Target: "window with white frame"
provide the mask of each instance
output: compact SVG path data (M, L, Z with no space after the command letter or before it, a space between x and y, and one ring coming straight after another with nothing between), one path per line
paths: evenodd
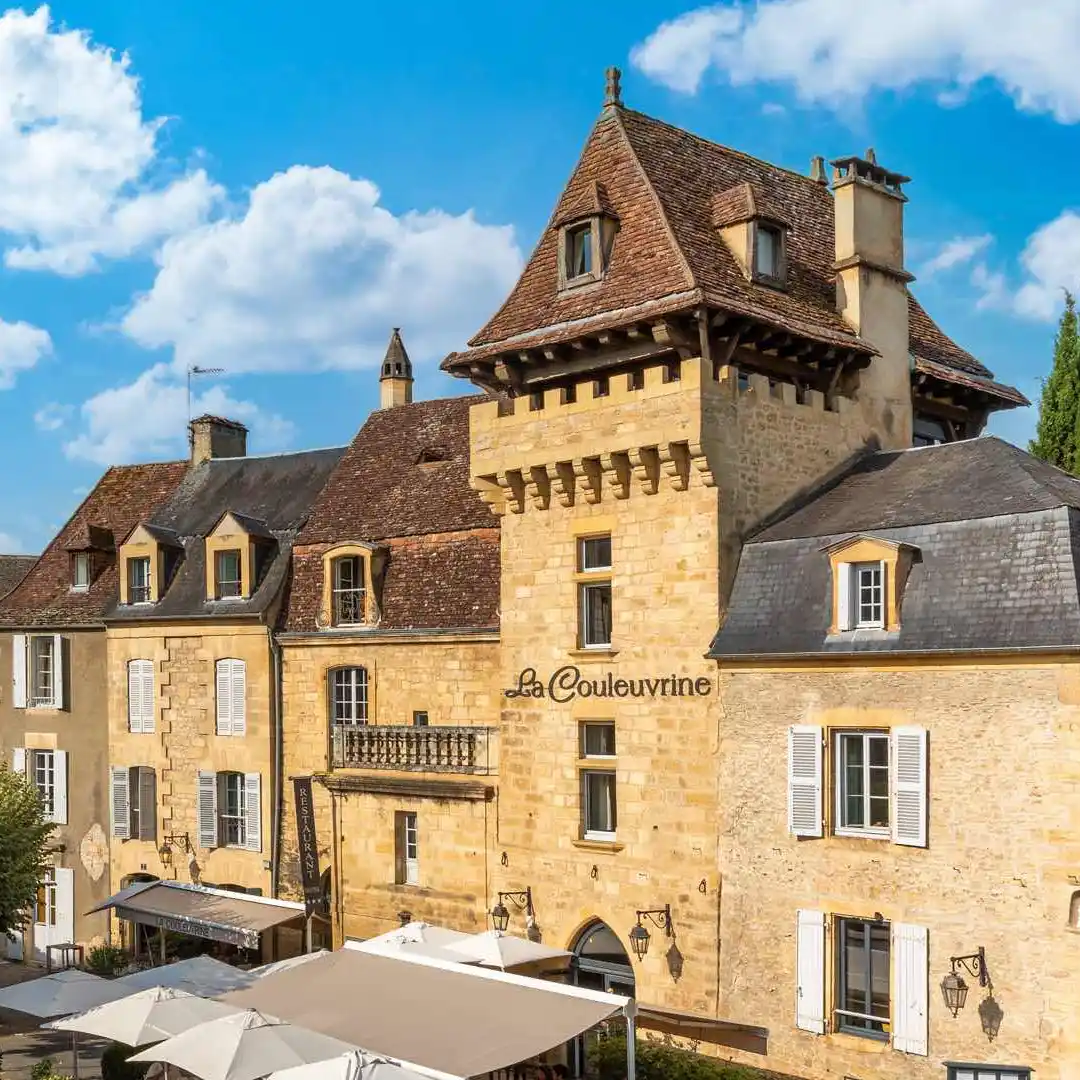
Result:
M47 867L43 876L43 880L38 884L35 907L34 924L53 927L57 926L57 887L54 867Z
M835 1004L836 1030L877 1038L886 1039L890 1016L890 925L886 922L839 918L836 920L837 936L836 958L837 964Z
M332 608L333 624L337 626L362 624L365 620L365 594L364 561L361 557L351 555L337 558L332 561Z
M199 770L197 777L197 801L198 843L201 848L232 847L255 851L261 851L261 777L259 773L217 772Z
M1005 1066L947 1062L947 1080L1031 1080L1032 1073L1030 1069L1026 1067Z
M29 775L39 794L47 818L51 819L55 811L56 801L56 781L54 752L50 750L29 750Z
M65 672L63 639L61 635L47 634L17 634L12 635L12 680L13 684L12 703L15 708L33 708L62 709L65 705Z
M237 772L220 772L218 776L218 806L220 847L246 847L246 833L245 794L244 775Z
M135 557L127 559L127 578L128 594L127 598L129 604L142 604L151 602L151 559L147 557Z
M332 717L332 723L336 725L365 725L368 721L368 673L366 667L358 666L333 669L330 674Z
M836 832L888 837L890 826L890 743L888 731L841 731L834 734Z
M615 840L617 823L616 796L616 756L615 725L613 721L583 721L579 727L581 766L580 772L582 827L583 839L609 842Z
M55 638L50 635L34 635L29 638L29 703L31 707L51 707L55 706L58 658Z
M612 647L612 544L610 535L580 537L578 544L579 634L579 646L585 649L604 649Z
M884 624L884 596L885 574L884 564L880 562L851 563L854 625L858 628L882 628Z
M76 591L85 591L89 588L91 576L91 556L89 552L75 552L72 558L72 589Z
M68 824L68 786L67 782L68 764L66 751L48 749L14 748L12 758L12 771L24 775L36 788L42 803L45 819L56 824Z
M243 592L242 585L242 573L241 552L236 549L216 551L215 556L215 594L217 599L225 599L240 598Z
M401 885L419 885L418 840L418 824L416 812L398 811L395 815L395 883Z
M156 837L156 773L152 767L138 766L110 766L110 806L111 834L113 838L155 841Z

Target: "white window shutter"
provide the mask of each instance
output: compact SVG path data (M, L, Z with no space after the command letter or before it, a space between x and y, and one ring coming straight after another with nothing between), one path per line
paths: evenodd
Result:
M231 701L232 735L244 735L246 731L246 663L242 660L233 660L231 675Z
M58 867L54 871L55 890L54 895L56 921L51 944L74 943L74 869Z
M891 802L890 815L892 826L892 839L894 843L920 847L927 847L927 802L928 780L927 729L916 727L899 727L893 729L891 735L891 750L892 782L890 786Z
M68 804L67 751L55 750L53 754L54 782L53 807L52 821L57 824L64 825L68 824Z
M150 659L143 659L134 662L138 665L139 679L139 696L140 730L144 733L153 734L155 726L154 665Z
M64 641L63 636L53 634L53 698L52 707L56 709L65 709L66 699Z
M197 813L199 846L203 848L216 848L218 844L217 791L217 778L214 772L199 771L197 781Z
M130 776L128 767L118 766L110 766L110 783L111 837L121 839L128 839L130 835Z
M822 775L822 728L814 726L794 725L789 730L788 788L788 829L794 836L809 837L819 837L823 836Z
M891 1025L893 1049L911 1054L926 1056L928 1052L928 936L926 927L908 924L894 923L892 927L892 944L893 992Z
M261 851L261 778L258 772L244 775L245 846L247 850L256 851Z
M218 660L216 666L216 735L231 735L232 731L231 661L227 660Z
M12 769L14 773L26 775L26 749L21 747L13 748Z
M15 634L12 639L13 645L13 704L15 708L27 708L27 639L25 634Z
M854 618L852 592L852 563L838 563L836 566L837 628L840 632L850 630L854 627Z
M799 910L797 925L797 990L796 1025L800 1029L820 1034L825 1032L824 992L825 988L825 916L823 912L810 910Z

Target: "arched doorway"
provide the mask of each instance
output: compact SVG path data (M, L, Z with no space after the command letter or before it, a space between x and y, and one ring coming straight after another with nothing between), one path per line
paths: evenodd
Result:
M621 941L608 925L599 919L588 924L582 931L572 949L571 972L573 983L582 987L631 997L635 997L635 978L630 959ZM569 1056L573 1075L579 1077L584 1075L589 1042L595 1035L586 1034L571 1043Z

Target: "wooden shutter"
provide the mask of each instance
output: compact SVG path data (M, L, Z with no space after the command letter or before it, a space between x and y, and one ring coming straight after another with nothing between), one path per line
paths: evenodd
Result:
M797 914L797 987L796 1022L798 1028L823 1035L825 1029L824 995L825 987L825 914L819 911L799 910Z
M203 848L214 848L218 846L217 787L217 780L215 772L199 771L197 778L197 813L199 846Z
M26 749L21 747L13 748L12 765L12 772L25 775L26 771Z
M146 659L129 660L128 669L128 698L129 730L133 733L154 733L154 694L153 661Z
M54 823L64 825L68 824L68 810L67 751L55 750L53 754L53 774L54 780L53 803L53 812L51 819Z
M890 788L891 802L890 812L892 839L894 843L922 847L927 847L927 801L928 779L927 732L923 727L898 727L891 731L891 758L892 772Z
M121 839L130 839L130 789L129 768L122 766L110 766L110 780L111 796L110 800L111 822L111 837Z
M911 1054L926 1056L928 1052L928 936L926 927L907 924L894 923L892 927L892 952L893 988L891 1013L892 1048Z
M53 682L53 693L52 708L64 710L67 696L66 691L64 638L60 635L53 635L52 642Z
M823 733L820 727L796 725L789 728L788 782L788 828L793 835L804 837L819 837L823 836L822 777L822 743Z
M837 630L842 631L852 630L854 624L854 618L852 592L852 563L837 563L835 571L836 577L837 617Z
M54 892L55 912L55 925L50 932L51 944L65 944L74 942L74 869L57 867L53 871L55 886Z
M407 879L406 857L407 847L406 813L398 811L394 814L395 844L395 867L394 871L396 884L405 884Z
M219 736L232 734L232 714L231 710L232 702L230 673L231 675L231 660L218 660L216 666L216 732Z
M12 639L13 645L13 704L15 708L27 708L27 639L25 634L14 634Z
M233 659L231 663L230 684L232 731L233 735L244 735L246 730L246 665L243 660Z
M261 851L261 779L258 773L244 774L245 849L253 851Z
M138 767L137 772L137 791L132 794L138 798L139 812L139 839L152 841L156 840L156 773L154 769L149 767Z

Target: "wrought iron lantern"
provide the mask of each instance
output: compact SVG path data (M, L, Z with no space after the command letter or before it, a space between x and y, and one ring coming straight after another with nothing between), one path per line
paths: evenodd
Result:
M965 1006L969 988L959 969L965 971L971 976L978 979L979 985L984 988L990 985L989 973L986 965L984 948L980 946L976 953L950 958L951 970L942 980L940 986L945 1004L955 1018Z
M522 891L499 891L497 902L489 914L492 920L493 928L500 933L505 932L509 924L510 913L503 900L509 899L520 909L525 911L527 918L532 918L534 914L531 892L531 886Z
M642 918L647 918L657 927L664 930L667 937L672 937L672 924L669 904L662 908L636 911L636 923L632 928L629 934L629 940L632 950L639 960L643 960L648 951L651 936L646 926L642 922Z

